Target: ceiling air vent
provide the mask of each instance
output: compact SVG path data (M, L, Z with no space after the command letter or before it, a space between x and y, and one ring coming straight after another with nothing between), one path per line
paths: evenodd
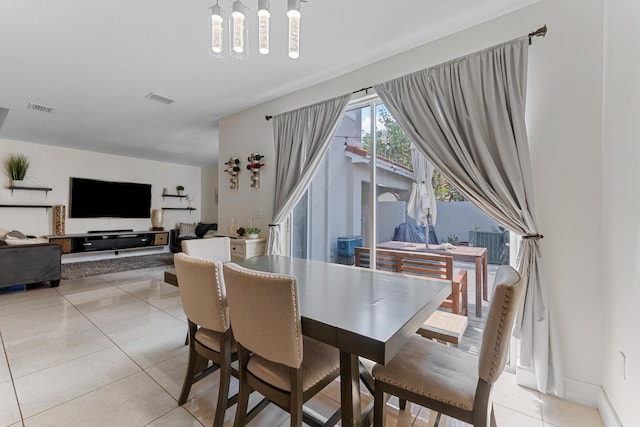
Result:
M176 101L175 100L158 94L153 92L150 92L149 94L145 96L145 98L162 103L167 104L167 105L172 103Z
M48 113L52 113L54 109L51 107L33 103L28 103L27 109L29 109L41 112Z

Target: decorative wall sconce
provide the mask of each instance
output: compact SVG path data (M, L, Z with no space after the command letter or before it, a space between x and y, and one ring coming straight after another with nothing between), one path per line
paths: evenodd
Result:
M252 173L250 178L251 182L251 188L260 188L260 169L266 165L260 162L265 156L257 153L252 153L248 158L249 163L246 168Z
M240 166L240 160L235 157L232 157L224 164L227 165L227 169L223 170L229 174L230 184L230 189L238 189L239 183L238 179L238 175L241 169Z

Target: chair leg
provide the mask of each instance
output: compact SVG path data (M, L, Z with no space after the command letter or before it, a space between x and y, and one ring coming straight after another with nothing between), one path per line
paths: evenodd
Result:
M407 403L406 399L399 399L399 409L401 410L405 410L406 408L406 403Z
M455 282L452 282L452 294L451 292L452 300L452 313L456 314L460 314L460 284Z
M178 402L179 405L183 405L186 401L188 397L194 378L200 364L199 362L200 356L195 349L193 342L190 342L188 364L186 372L182 390Z
M290 401L289 405L290 419L290 427L302 427L303 417L303 401L302 380L302 376L299 370L290 367L289 370L291 389L290 387Z
M225 415L229 400L228 395L229 394L231 370L230 363L230 354L220 362L220 376L218 394L217 404L213 426L216 427L222 427L224 422Z
M376 380L374 387L374 416L373 427L384 427L385 423L385 415L384 417L386 403L384 397L384 393L383 384L379 381Z
M238 399L237 403L235 420L234 423L234 427L244 427L246 423L246 417L248 406L249 396L252 390L247 381L246 372L249 354L248 350L244 349L241 345L238 345L238 356L239 386Z

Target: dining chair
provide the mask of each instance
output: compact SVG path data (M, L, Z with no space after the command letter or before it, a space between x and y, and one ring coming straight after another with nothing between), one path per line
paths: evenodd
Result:
M237 359L236 345L231 332L222 265L221 261L196 259L181 252L173 256L183 309L188 320L189 338L189 356L187 370L178 403L182 405L186 402L192 385L216 370L220 369L220 378L218 386L218 397L213 427L222 427L226 409L236 403L237 395L228 398L231 375L238 377L238 372L230 364ZM214 363L208 368L209 360Z
M184 240L181 242L182 252L192 257L205 260L214 260L222 262L228 262L231 260L230 243L230 237L215 237L211 238Z
M525 286L519 273L510 266L500 266L496 273L493 296L489 306L479 356L469 354L457 348L440 345L416 335L385 365L375 365L372 372L374 379L374 427L384 426L385 393L396 395L399 399L410 401L438 412L437 422L442 414L452 417L477 427L496 426L492 398L492 389L505 367L510 339L515 317Z
M301 426L303 421L308 424L331 426L336 424L341 416L339 409L323 423L304 411L302 405L339 376L339 354L338 349L303 335L296 277L250 270L233 263L228 263L223 266L228 296L231 323L238 346L239 362L238 366L240 383L238 403L234 427L245 426L249 395L254 389L271 402L290 413L290 426Z
M468 296L467 273L466 269L461 269L454 278L453 269L453 261L452 257L444 255L384 249L376 249L376 269L439 278L452 281L452 292L441 305L441 307L450 309L452 313L468 315ZM370 266L370 255L369 248L355 247L355 265L367 268Z

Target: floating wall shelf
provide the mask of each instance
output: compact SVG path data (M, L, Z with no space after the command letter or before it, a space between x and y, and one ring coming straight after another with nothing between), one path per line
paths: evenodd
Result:
M189 207L182 208L168 207L164 207L161 209L166 210L182 210L195 211L196 209L197 208Z
M162 195L163 201L165 197L170 197L179 198L181 199L187 197L187 195L168 194L164 194Z
M10 205L2 204L1 206L0 204L0 208L43 208L48 209L53 207L50 205Z
M52 191L52 188L44 187L34 187L14 186L10 186L7 188L11 189L12 195L13 197L13 195L14 190L18 190L39 191L44 191L46 196L49 193L47 192Z

